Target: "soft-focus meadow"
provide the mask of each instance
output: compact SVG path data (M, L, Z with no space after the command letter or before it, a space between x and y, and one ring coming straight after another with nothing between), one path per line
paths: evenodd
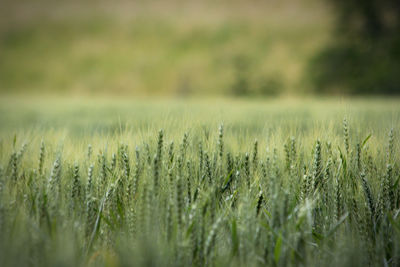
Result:
M397 97L396 48L384 55L383 51L395 45L395 38L385 31L384 41L360 39L351 44L338 42L333 6L327 1L302 0L262 1L181 1L177 0L159 1L17 1L3 0L0 9L0 266L370 266L398 266L400 262L400 172L399 151L400 101ZM381 48L372 49L377 42Z
M8 93L28 93L37 92L70 95L141 95L184 96L252 94L261 95L286 94L307 91L306 67L315 49L319 49L329 37L330 27L327 7L314 0L297 3L293 1L254 1L250 4L246 1L135 1L87 1L82 3L74 1L10 1L2 11L0 34L0 91Z

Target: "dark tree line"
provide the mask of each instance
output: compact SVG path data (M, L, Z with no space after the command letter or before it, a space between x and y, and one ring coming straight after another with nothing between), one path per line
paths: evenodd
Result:
M379 38L388 37L399 33L400 21L400 1L396 0L330 0L335 6L338 13L338 21L341 31L351 35L353 34L357 35L361 38Z
M314 58L311 63L310 73L317 92L328 93L371 94L400 94L400 0L329 0L333 6L336 13L337 26L334 35L334 41Z

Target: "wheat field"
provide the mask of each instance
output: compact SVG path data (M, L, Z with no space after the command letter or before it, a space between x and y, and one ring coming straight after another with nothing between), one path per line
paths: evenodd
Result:
M0 101L0 266L352 266L370 265L398 266L400 262L400 233L399 140L400 110L398 100L351 99L319 99L254 101L240 100L183 100L113 101L97 99L78 100L5 98Z

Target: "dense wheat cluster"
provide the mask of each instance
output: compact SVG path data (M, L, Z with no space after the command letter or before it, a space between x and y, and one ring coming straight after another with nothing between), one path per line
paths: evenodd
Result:
M379 265L398 266L400 262L400 201L398 143L395 130L387 129L387 139L376 140L377 145L370 146L370 134L361 139L351 138L351 124L344 118L342 134L330 141L325 138L307 142L296 136L287 136L285 142L266 147L253 139L243 141L247 150L232 146L224 140L227 130L222 123L218 129L205 129L204 134L182 132L181 138L170 138L167 131L160 130L145 142L132 146L122 142L112 146L98 147L84 144L86 152L78 156L65 155L62 145L43 140L38 144L27 145L14 138L11 150L1 149L0 196L0 264L16 266L30 265L111 266L133 265L138 266L256 266L260 265L277 266L358 266ZM26 150L37 156L26 157Z

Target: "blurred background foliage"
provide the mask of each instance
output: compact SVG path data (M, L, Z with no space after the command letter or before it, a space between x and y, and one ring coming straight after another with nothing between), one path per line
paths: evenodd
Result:
M330 42L311 60L310 71L314 83L323 93L338 92L343 92L351 94L400 94L400 1L396 0L330 0L336 14L334 40Z
M381 7L381 1L275 0L221 0L217 1L167 0L106 1L102 0L71 1L29 0L2 0L0 11L0 94L6 94L140 96L257 96L300 95L316 93L399 93L399 58L398 23L399 13L393 12L390 1L386 0L382 16L388 19L378 23L379 27L369 21L370 12L365 3Z

